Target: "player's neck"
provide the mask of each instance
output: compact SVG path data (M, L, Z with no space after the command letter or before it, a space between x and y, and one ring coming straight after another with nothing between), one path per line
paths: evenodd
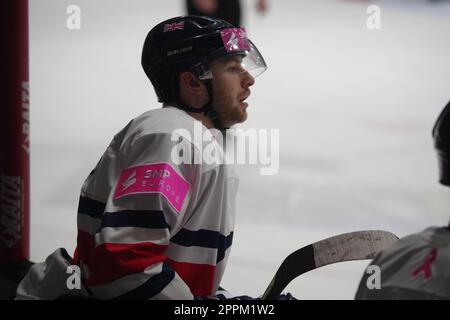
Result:
M189 115L202 123L206 128L210 129L215 128L213 124L211 119L209 117L205 116L203 112L201 113L188 112Z

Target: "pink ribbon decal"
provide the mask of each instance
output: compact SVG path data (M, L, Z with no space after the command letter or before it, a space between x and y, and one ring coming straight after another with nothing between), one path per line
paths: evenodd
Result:
M225 49L229 52L247 50L251 49L250 48L249 42L247 38L246 33L244 28L228 28L220 31L220 32Z

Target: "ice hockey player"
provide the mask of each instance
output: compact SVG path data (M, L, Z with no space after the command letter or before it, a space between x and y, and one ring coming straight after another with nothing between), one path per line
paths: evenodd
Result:
M418 299L422 300L429 299L450 299L450 275L449 271L450 265L450 226L447 227L430 227L419 233L406 236L387 249L378 254L369 265L379 267L378 272L368 272L364 274L354 299ZM439 182L445 186L450 186L450 101L438 117L432 132L435 147L437 151L440 173ZM371 270L377 270L372 266Z
M175 17L160 23L149 32L143 45L142 66L164 107L146 112L134 119L114 137L95 168L84 182L79 200L77 248L72 259L63 248L58 249L43 262L33 266L17 290L17 299L51 299L75 296L102 299L184 299L231 298L228 293L219 288L233 240L235 201L238 180L231 166L224 162L196 161L207 143L210 148L216 133L247 119L247 99L256 77L267 69L265 61L253 43L247 38L245 30L218 19L195 16ZM205 136L210 131L210 137L204 141L194 141L195 129L200 125ZM223 159L224 151L220 143L212 146Z

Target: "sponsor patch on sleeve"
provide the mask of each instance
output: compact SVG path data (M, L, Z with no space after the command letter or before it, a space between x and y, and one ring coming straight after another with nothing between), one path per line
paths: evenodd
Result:
M162 194L178 213L179 213L183 206L185 199L190 188L190 183L185 180L181 175L177 173L169 163L159 163L155 164L150 164L131 167L123 170L117 183L114 195L114 200L132 194L157 193Z

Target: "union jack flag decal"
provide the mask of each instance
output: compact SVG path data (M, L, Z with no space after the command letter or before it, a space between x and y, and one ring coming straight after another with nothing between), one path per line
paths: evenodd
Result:
M183 30L184 28L184 21L182 21L178 23L172 23L166 24L165 23L163 32L173 31L178 30Z

